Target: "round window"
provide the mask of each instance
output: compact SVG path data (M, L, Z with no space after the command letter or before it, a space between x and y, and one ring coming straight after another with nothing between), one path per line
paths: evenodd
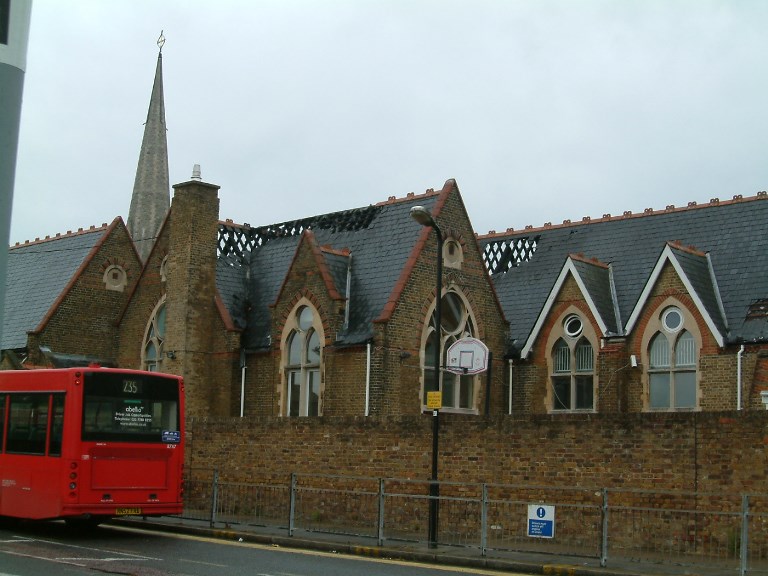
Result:
M681 311L675 307L670 307L665 310L662 316L662 323L665 329L671 332L677 332L683 325L683 317Z
M312 327L313 321L313 314L310 308L305 306L299 311L298 315L298 325L300 330L305 331Z
M567 317L563 324L566 335L573 338L578 336L582 333L583 325L581 319L575 315Z

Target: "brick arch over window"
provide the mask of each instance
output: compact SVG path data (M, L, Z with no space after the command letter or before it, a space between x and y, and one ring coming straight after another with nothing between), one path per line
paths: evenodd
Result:
M309 299L304 297L295 303L284 324L280 342L282 375L278 392L280 399L280 416L292 417L321 416L323 407L322 403L324 383L322 376L322 358L325 339L322 319L317 308Z
M435 346L440 346L441 367L446 365L446 353L451 344L464 337L478 337L477 322L468 298L458 287L452 286L443 291L441 303L441 328L438 335L435 320L435 302L430 306L423 327L420 349L420 357L422 370L421 389L421 398L422 410L426 409L427 392L434 390L436 374L434 367ZM450 411L478 413L479 377L475 375L458 375L438 369L438 386L442 394L442 405L444 410Z
M164 357L164 348L166 324L166 297L164 295L156 305L151 314L145 330L142 347L142 369L150 371L161 371Z
M643 409L651 411L697 410L700 406L700 375L698 367L702 342L702 337L695 314L680 300L670 296L653 309L643 332L641 342L641 352L643 372Z

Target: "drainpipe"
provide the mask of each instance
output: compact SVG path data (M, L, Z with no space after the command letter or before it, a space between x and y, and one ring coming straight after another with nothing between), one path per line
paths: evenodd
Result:
M742 357L745 349L745 345L741 345L739 352L737 354L737 409L738 411L742 410Z
M512 387L513 379L513 360L510 358L508 362L509 366L509 380L508 385L509 383L508 406L508 414L512 416L513 398L513 385Z
M370 408L369 404L370 398L370 385L371 363L371 344L372 343L368 342L367 347L366 368L365 403L365 417L369 416L369 412Z
M241 383L240 406L240 417L243 418L244 416L244 399L245 389L246 369L245 350L246 349L242 348L240 357L241 377Z

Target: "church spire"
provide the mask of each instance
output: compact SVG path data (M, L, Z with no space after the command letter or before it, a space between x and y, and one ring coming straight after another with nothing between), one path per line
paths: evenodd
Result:
M162 49L165 39L162 32L157 42L159 50L153 86L136 173L127 226L142 261L147 259L170 205L170 193L166 128L162 76Z

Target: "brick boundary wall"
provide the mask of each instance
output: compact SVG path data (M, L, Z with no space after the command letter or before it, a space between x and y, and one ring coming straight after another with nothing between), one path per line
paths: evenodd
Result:
M445 414L441 418L439 476L444 481L478 482L565 487L593 487L738 493L767 491L768 487L768 410L714 413L534 416L526 419L507 416L490 418ZM188 422L187 469L218 469L224 480L252 482L287 482L291 472L424 480L429 478L431 461L431 418L426 415L386 419L355 417L344 418L254 419L246 418L192 419Z

